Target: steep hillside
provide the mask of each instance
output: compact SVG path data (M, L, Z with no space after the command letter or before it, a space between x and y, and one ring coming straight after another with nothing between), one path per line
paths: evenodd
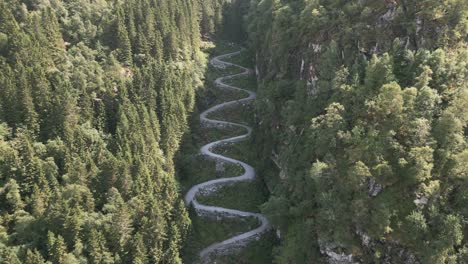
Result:
M251 49L256 54L259 85L257 102L258 122L255 138L263 155L263 169L259 172L267 181L273 196L263 207L271 222L281 233L282 244L277 250L276 263L317 263L334 260L344 264L353 261L365 263L468 263L468 257L468 166L467 130L468 114L467 62L468 6L464 0L426 1L402 0L398 1L252 0L246 20Z
M202 0L70 1L0 0L0 263L7 263L131 263L182 263L179 254L180 245L187 232L190 222L174 176L173 157L178 149L181 138L187 127L187 116L193 109L196 88L201 85L206 63L205 57L201 52L201 35L210 34L200 29L199 21L214 24L213 17L201 12L210 9L215 1Z
M0 0L0 263L52 264L75 263L181 263L195 260L200 250L212 244L259 227L256 219L207 219L188 212L181 196L194 185L218 178L241 175L243 169L236 164L215 163L197 155L202 144L246 133L237 127L209 128L199 125L199 113L217 104L246 97L242 92L221 92L211 83L217 78L238 73L240 69L207 67L206 51L218 54L239 50L235 44L221 45L213 49L207 41L217 38L247 42L248 51L228 61L246 67L255 56L257 78L226 79L228 85L257 90L256 105L221 109L210 117L254 127L248 142L216 147L216 152L250 164L257 173L256 181L222 187L215 193L204 193L195 197L203 204L266 215L279 237L279 245L271 232L239 253L218 258L224 263L270 263L272 253L276 263L468 263L468 3L464 0L95 0ZM244 15L245 28L239 27Z

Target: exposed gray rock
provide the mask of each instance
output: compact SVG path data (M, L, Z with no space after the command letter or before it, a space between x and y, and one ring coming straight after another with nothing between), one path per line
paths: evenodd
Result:
M287 178L287 171L286 166L282 164L281 160L278 154L273 151L272 154L271 159L275 164L279 170L279 178L283 180Z
M356 231L356 233L361 239L362 245L366 247L370 247L372 244L371 245L372 240L370 236L368 235L362 230L358 228Z
M370 178L368 182L368 192L369 196L374 197L376 197L383 189L383 187L379 184L376 182L374 178Z
M319 241L320 252L327 257L327 262L330 264L354 264L358 263L353 260L353 255L351 254L348 255L344 253L340 253L338 252L339 246L331 244L323 244L325 243Z
M380 252L381 256L381 263L388 264L396 263L415 264L419 264L416 257L408 250L404 248L396 241L384 241L374 240L363 230L357 227L356 233L360 238L363 247L367 249L371 252L374 252L377 245L378 245L380 249L385 249Z
M388 2L387 7L387 12L381 16L379 17L378 26L381 27L385 26L390 22L394 20L397 14L397 4L394 2Z
M418 206L422 206L427 205L427 204L429 200L428 198L423 196L423 197L418 198L414 200L414 204Z

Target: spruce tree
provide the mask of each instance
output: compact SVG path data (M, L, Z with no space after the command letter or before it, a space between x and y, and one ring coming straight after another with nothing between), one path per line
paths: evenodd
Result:
M131 65L132 61L132 49L130 40L125 23L125 15L123 9L119 8L117 11L116 26L116 39L117 43L116 44L118 55L119 61L127 65Z

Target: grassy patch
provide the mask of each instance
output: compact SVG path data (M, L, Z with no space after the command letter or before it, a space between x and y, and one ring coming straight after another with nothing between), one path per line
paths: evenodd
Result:
M217 41L216 43L210 42L203 42L202 45L203 50L209 54L210 54L210 57L216 56L222 54L234 52L239 50L241 48L237 45L226 41Z
M273 232L269 232L261 237L261 239L254 241L250 242L247 247L237 254L233 255L219 256L216 263L221 264L269 264L273 263L273 256L271 253L274 247L278 245L277 237Z
M190 120L191 133L185 134L177 159L177 176L179 180L181 192L184 194L194 185L214 179L219 178L239 176L244 172L242 166L226 163L221 171L216 171L216 162L199 154L200 147L210 142L240 135L246 133L245 129L232 126L222 128L212 127L203 127L200 123L199 114L208 108L223 102L241 99L247 97L246 93L228 90L215 87L214 80L220 77L241 72L238 68L232 66L222 70L209 65L205 78L205 87L197 91L197 101L196 108ZM254 218L233 219L225 218L216 219L204 217L198 217L194 212L190 212L192 227L182 251L183 263L195 263L200 251L211 244L251 230L259 226L258 220ZM243 182L224 187L214 194L204 197L197 197L201 203L254 212L259 212L259 206L267 200L268 193L263 183L257 181ZM236 257L222 256L217 263L271 263L272 240L267 235L258 241L254 241L244 250L239 253L244 262L238 262ZM230 107L213 113L209 117L215 119L245 124L250 126L254 125L253 104L246 104ZM235 144L231 144L215 149L217 153L221 152L231 157L250 163L255 158L255 148L247 141ZM220 43L215 46L207 44L207 52L213 55L236 51L240 48L226 43ZM225 82L247 89L255 89L255 77L233 79ZM247 55L243 54L239 59L231 58L236 63L249 67Z
M191 156L184 156L184 159L179 159L177 164L179 169L178 171L181 193L185 194L191 187L197 184L216 178L215 162L210 160L205 157L201 155L195 155Z
M209 128L200 126L199 118L192 120L192 133L187 133L184 137L179 154L177 158L177 177L180 184L180 191L184 194L194 185L217 178L231 177L240 176L243 172L243 168L238 165L228 163L224 164L224 172L216 172L216 162L208 157L200 154L200 148L206 144L217 140L234 137L245 133L245 129L232 126L222 127L213 127Z
M268 192L266 188L263 183L257 180L246 182L241 182L234 184L225 186L220 189L215 193L207 196L201 196L197 197L198 201L203 204L220 206L226 208L241 210L242 211L255 212L259 213L260 211L259 207L268 200Z
M196 135L196 139L197 145L198 148L213 141L233 137L244 134L245 133L245 129L240 127L232 126L227 126L225 127L204 127L200 128L200 134Z
M233 91L226 89L220 89L214 85L214 81L218 78L226 75L227 74L236 74L242 71L236 67L229 67L225 69L219 69L209 65L204 82L205 83L203 87L197 90L196 109L200 112L220 103L232 100L237 100L246 97L245 93L241 92Z
M256 180L248 182L241 182L226 186L223 187L215 193L211 195L198 197L199 201L204 204L220 206L227 208L239 209L244 211L259 212L259 206L268 200L268 190L262 181L257 178ZM219 146L212 151L229 157L246 162L249 164L253 165L255 158L255 152L252 148L252 143L248 139L247 141ZM237 171L237 174L233 175L231 171L225 174L235 176L242 175L240 174L244 171Z
M229 238L248 231L254 229L260 225L257 219L251 217L247 218L227 218L217 219L197 216L193 211L190 214L192 221L192 226L184 247L182 252L184 263L195 263L198 258L198 255L201 250L212 244Z
M250 50L245 50L238 56L236 56L226 59L226 61L232 63L240 65L244 67L253 69L255 66L255 61L254 59L255 57ZM239 47L236 51L240 49Z
M226 107L215 112L210 114L208 117L212 119L221 120L252 126L254 123L253 107L253 102L246 102L244 103L240 103L232 106Z
M256 158L250 145L252 143L248 140L246 141L240 142L233 144L227 144L220 146L216 147L213 151L213 152L221 154L221 155L245 162L251 165L254 164L254 159Z
M224 164L224 172L217 172L215 168L216 168L216 162L203 155L192 155L190 156L185 156L184 155L185 159L180 158L178 161L179 170L178 171L180 186L180 191L184 194L193 186L200 183L219 178L234 177L241 175L244 171L242 167L238 165L234 164Z
M214 101L212 106L222 103L227 102L238 100L248 97L248 94L245 92L241 92L229 89L222 89L218 88L218 89L212 92L215 97L216 95L218 99Z
M225 83L233 86L248 90L255 91L257 90L257 81L255 76L253 75L249 75L249 76L241 78L235 78L225 81Z

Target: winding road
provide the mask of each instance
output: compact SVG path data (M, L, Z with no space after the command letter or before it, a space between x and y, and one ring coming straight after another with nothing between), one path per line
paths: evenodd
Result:
M239 165L243 167L244 172L241 176L217 179L209 181L194 186L186 193L185 200L187 206L192 204L197 213L206 213L220 216L247 217L255 217L262 223L259 227L255 229L220 242L215 243L202 250L199 255L202 260L214 253L236 246L245 244L263 233L269 229L269 224L267 218L261 214L230 209L214 206L208 206L199 203L196 198L197 194L201 191L215 189L223 185L231 184L237 182L253 180L256 176L254 168L246 163L218 154L212 152L211 150L217 146L229 143L236 143L248 139L252 132L251 127L236 123L211 119L206 116L223 108L254 100L257 96L254 92L226 84L222 81L251 74L251 70L236 64L223 61L224 59L241 54L242 50L235 52L226 54L213 58L210 62L214 67L223 68L231 66L243 69L242 73L221 77L215 80L215 85L220 88L244 92L248 93L248 97L238 100L221 103L207 110L200 115L201 122L215 126L230 126L241 127L246 130L246 134L209 143L201 148L201 153L215 160Z

